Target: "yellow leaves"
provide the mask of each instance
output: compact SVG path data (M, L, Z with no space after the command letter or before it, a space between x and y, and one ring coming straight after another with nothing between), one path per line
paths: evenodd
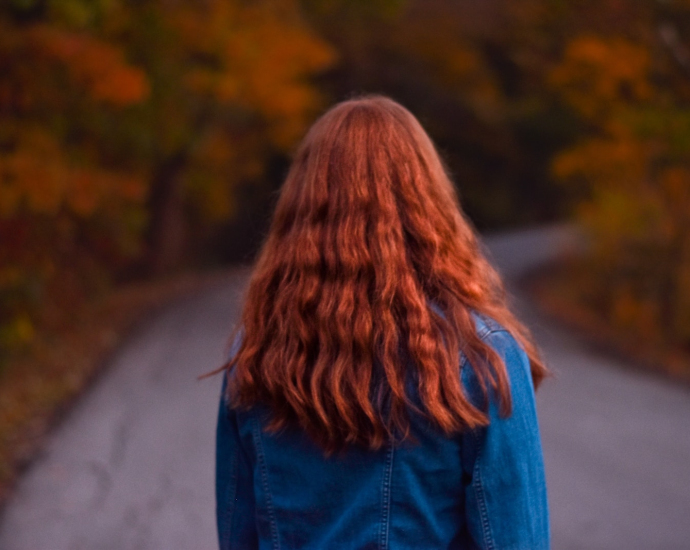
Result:
M119 107L143 101L149 95L149 85L146 75L142 70L127 63L122 50L113 45L85 34L67 32L45 25L37 25L28 32L29 40L37 51L48 59L62 63L74 81L85 89L95 100L109 102Z
M650 57L646 48L621 38L604 38L593 36L581 36L568 43L562 62L551 71L548 79L550 84L561 93L565 100L583 115L589 117L599 116L616 104L647 100L652 96L653 90L648 78L651 65Z

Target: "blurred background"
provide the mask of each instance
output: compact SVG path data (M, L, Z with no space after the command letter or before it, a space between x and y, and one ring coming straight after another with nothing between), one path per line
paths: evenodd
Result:
M266 231L277 192L297 143L313 120L335 102L366 92L387 94L412 111L434 139L454 178L464 210L482 233L519 230L565 220L587 239L588 246L577 254L562 255L528 280L533 298L553 315L680 382L690 375L690 0L4 0L0 5L0 495L6 494L20 468L34 455L38 438L92 377L99 359L142 312L197 284L225 266L250 262Z

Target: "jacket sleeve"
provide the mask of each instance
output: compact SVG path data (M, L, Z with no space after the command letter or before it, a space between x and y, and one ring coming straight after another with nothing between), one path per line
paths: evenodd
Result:
M228 378L224 376L218 416L216 435L216 515L219 540L221 550L232 549L243 550L256 549L258 545L255 517L255 508L252 470L247 456L241 445L236 415L235 411L227 406L225 393Z
M549 519L543 458L535 404L534 390L527 355L508 331L502 330L488 334L489 342L504 360L510 379L512 404L511 416L501 419L495 399L489 402L490 423L487 427L466 433L463 442L463 467L465 471L465 496L466 524L471 537L478 548L504 550L545 550L549 548ZM466 383L471 394L477 388L471 380Z

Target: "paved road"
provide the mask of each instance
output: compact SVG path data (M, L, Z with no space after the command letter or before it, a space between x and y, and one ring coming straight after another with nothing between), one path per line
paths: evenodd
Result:
M235 318L248 271L238 270L226 286L168 307L121 349L106 372L52 435L43 454L24 477L15 496L0 519L0 550L200 550L216 548L213 491L213 436L220 378L198 381L195 377L220 363L227 334ZM532 327L556 378L546 382L538 397L551 507L554 549L659 550L690 549L690 390L625 367L621 362L603 356L536 313L527 302L516 295L516 304L523 319ZM528 269L549 259L571 236L566 230L549 228L487 238L495 262L509 280Z

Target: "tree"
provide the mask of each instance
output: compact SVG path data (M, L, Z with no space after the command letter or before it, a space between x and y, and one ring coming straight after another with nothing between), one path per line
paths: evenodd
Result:
M690 74L687 42L678 29L690 23L690 6L682 1L637 7L625 25L599 33L584 32L569 40L560 62L548 75L549 82L589 129L578 142L555 157L552 164L554 175L568 185L580 187L586 197L577 211L578 217L592 235L593 249L588 261L592 273L588 284L593 303L609 316L614 323L636 333L667 342L690 344L690 162L687 152L690 141Z
M0 114L0 267L0 349L30 340L33 330L31 311L50 294L62 295L67 304L75 295L83 294L80 288L87 281L96 286L94 267L100 263L114 267L137 251L137 237L143 221L142 201L144 196L145 180L141 169L128 163L117 164L109 160L85 122L101 111L118 112L146 99L149 92L148 80L144 72L130 63L120 48L69 24L70 9L76 6L83 8L83 17L96 17L100 7L73 2L46 5L28 2L13 2L0 9Z
M481 229L551 220L563 211L562 189L555 187L548 171L548 157L564 142L559 120L553 112L556 101L545 99L543 77L544 63L536 70L528 63L542 44L535 44L535 25L542 20L542 14L526 17L524 0L382 0L362 2L303 0L310 8L308 14L312 25L338 49L340 59L319 80L335 99L343 99L357 92L378 92L388 94L400 101L419 117L438 145L458 186L463 206Z
M39 309L44 317L71 307L139 260L158 273L179 264L186 228L195 225L195 236L203 235L233 210L233 185L261 174L265 159L275 151L287 151L320 106L320 97L308 78L331 63L335 53L302 22L298 5L290 0L247 2L239 0L145 0L139 3L122 0L13 0L0 7L0 200L0 349L7 349L30 340Z
M162 4L158 2L141 3L132 8L114 34L127 38L132 54L151 78L152 95L133 123L151 161L151 183L147 200L150 221L146 235L151 269L162 271L178 262L184 248L175 236L186 223L195 225L197 237L215 221L227 218L233 211L233 188L243 180L260 177L267 158L276 151L286 153L322 106L322 98L308 80L310 74L323 70L334 60L334 51L313 33L301 19L298 4L289 0L246 3L235 0L215 0L201 3L190 1Z

